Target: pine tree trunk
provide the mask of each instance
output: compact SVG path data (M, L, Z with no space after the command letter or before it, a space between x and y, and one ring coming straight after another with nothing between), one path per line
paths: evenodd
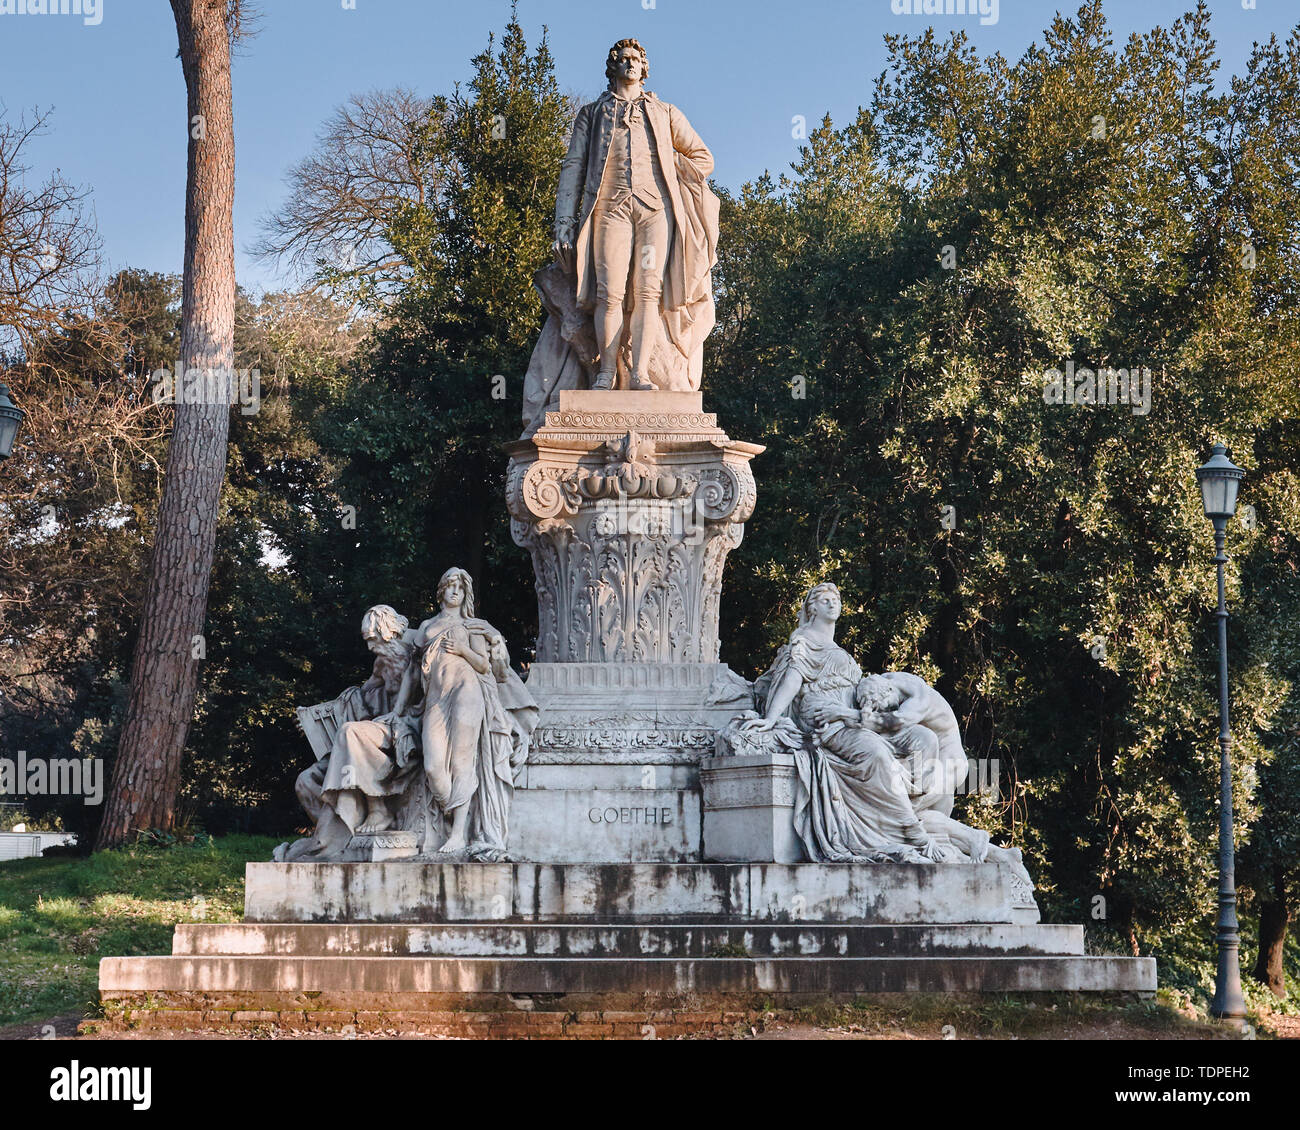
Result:
M1261 903L1259 919L1259 952L1253 975L1255 979L1265 984L1274 995L1280 998L1287 997L1283 967L1283 956L1289 921L1289 905L1287 900L1285 884L1280 876L1276 876L1271 897Z
M187 91L188 153L181 346L175 385L177 401L148 584L135 651L125 721L96 846L98 850L127 842L141 829L168 829L174 825L180 784L181 759L193 713L204 626L221 488L225 474L230 400L213 394L217 385L224 393L233 368L235 283L233 234L234 150L229 38L226 0L172 0ZM201 403L184 403L182 373L194 369L220 375L206 386Z

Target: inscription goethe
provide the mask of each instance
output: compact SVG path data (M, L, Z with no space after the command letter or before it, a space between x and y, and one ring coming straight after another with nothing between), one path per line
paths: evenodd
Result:
M593 806L588 813L589 822L596 824L667 826L673 822L673 813L670 807L607 807Z

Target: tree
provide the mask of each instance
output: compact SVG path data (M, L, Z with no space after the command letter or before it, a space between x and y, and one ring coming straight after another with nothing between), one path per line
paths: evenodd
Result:
M1244 644L1251 671L1283 673L1289 681L1264 738L1270 755L1258 774L1259 817L1251 827L1239 857L1238 881L1252 896L1249 907L1258 922L1258 947L1251 975L1278 997L1288 996L1285 957L1286 942L1300 892L1300 599L1300 524L1272 530L1267 542L1257 547L1256 560L1248 564L1249 585L1244 588L1240 609L1233 610L1240 619L1238 634ZM1292 427L1292 442L1285 449L1283 475L1269 475L1294 498L1300 493L1300 438ZM1250 491L1250 498L1274 508L1279 501L1295 514L1295 503ZM1268 693L1268 686L1252 686L1248 693Z
M96 845L101 849L121 844L141 829L170 829L175 818L182 757L193 713L222 483L225 473L230 401L224 394L233 376L235 289L233 229L234 147L230 62L231 40L241 20L240 1L172 0L187 94L188 151L182 317L173 428L148 583L132 669L126 718ZM182 371L215 375L199 397L183 395Z
M354 532L343 532L337 519L329 536L356 575L351 616L367 601L383 600L409 611L433 605L439 575L456 563L492 587L479 596L524 659L536 626L528 557L511 543L504 508L504 442L518 437L522 376L543 319L532 275L550 259L555 187L575 106L558 89L545 36L532 51L513 15L503 34L473 59L473 75L463 90L435 98L427 115L414 125L418 151L432 170L424 179L439 190L423 204L403 203L389 216L384 239L404 259L406 278L358 362L356 377L343 398L325 413L317 432L321 445L340 465L338 494L355 516Z
M232 413L229 455L208 605L207 650L185 766L181 803L210 831L281 831L303 820L294 798L293 782L305 751L293 707L328 699L354 680L365 653L359 630L358 588L369 583L366 554L339 522L338 463L317 444L312 425L344 397L352 378L348 364L366 329L347 310L317 294L268 294L255 304L240 294L236 312L236 367L259 370L262 398L258 413Z
M23 441L4 468L4 489L0 504L0 742L0 750L26 750L30 760L72 748L81 757L111 757L125 703L125 675L143 587L167 441L166 419L150 395L150 373L174 360L179 328L179 279L127 270L113 277L75 323L30 337L24 357L0 378L22 389L28 414ZM29 801L29 813L54 816L90 843L99 811L63 798Z

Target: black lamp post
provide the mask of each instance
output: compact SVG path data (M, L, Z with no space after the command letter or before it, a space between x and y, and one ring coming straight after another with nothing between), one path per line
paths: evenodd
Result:
M16 406L9 396L9 388L0 382L0 460L8 458L11 454L18 430L25 415L24 411Z
M1223 444L1214 444L1211 458L1196 471L1206 517L1213 523L1215 535L1218 594L1220 725L1221 781L1219 847L1220 863L1217 976L1211 1014L1220 1018L1240 1018L1246 1015L1239 970L1239 936L1236 908L1232 778L1231 774L1227 642L1227 618L1224 575L1226 525L1235 513L1239 488L1245 472L1230 461Z

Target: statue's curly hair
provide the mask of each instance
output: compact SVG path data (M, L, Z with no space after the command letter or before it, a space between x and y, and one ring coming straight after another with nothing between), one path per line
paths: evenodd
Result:
M362 618L362 633L372 629L381 640L388 642L401 637L407 628L409 623L407 617L403 616L390 606L385 604L379 604L368 609Z
M897 685L882 674L873 674L865 677L860 681L855 693L859 707L875 712L892 711L902 703L902 694Z
M640 54L643 68L642 81L648 79L649 75L648 57L644 48L636 38L625 38L614 44L608 52L606 67L606 77L611 84L616 77L616 66L620 51L626 47L635 47Z

